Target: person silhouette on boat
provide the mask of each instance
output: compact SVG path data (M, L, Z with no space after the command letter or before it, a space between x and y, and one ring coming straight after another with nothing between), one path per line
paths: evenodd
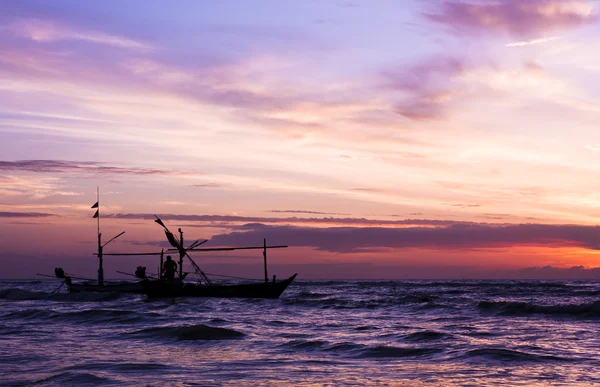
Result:
M163 270L164 276L167 280L172 281L174 280L175 273L177 269L177 264L171 258L171 256L167 256L166 260L163 266Z

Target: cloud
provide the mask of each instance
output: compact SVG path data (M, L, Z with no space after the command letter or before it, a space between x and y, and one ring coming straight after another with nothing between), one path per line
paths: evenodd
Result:
M40 43L50 43L64 41L81 41L125 49L130 49L142 51L151 51L152 47L150 45L125 37L113 35L98 31L82 30L66 24L51 20L47 20L36 18L19 18L3 29L12 31L16 35Z
M6 175L0 177L0 197L6 198L24 196L36 199L40 199L52 196L79 196L81 193L68 190L70 188L61 183L60 179L53 177L43 177L32 179L27 176L22 176ZM2 171L1 166L0 171Z
M345 213L339 213L321 212L317 211L299 210L269 210L266 212L279 213L298 213L305 214L326 215L349 215L351 214Z
M518 38L538 38L546 34L575 28L596 23L599 17L593 13L593 4L589 1L557 0L507 0L491 1L485 0L483 1L446 1L442 2L438 12L424 14L426 18L436 23L449 27L459 35L500 34L506 34Z
M520 47L534 45L541 44L557 40L562 39L562 37L558 36L554 37L550 37L546 38L534 39L526 41L522 41L514 42L504 45L507 47Z
M515 245L529 245L553 247L580 247L589 249L600 250L600 227L596 226L490 223L463 222L450 220L414 219L392 220L378 219L325 217L321 218L284 218L250 217L223 215L194 215L164 214L159 216L162 220L208 222L217 227L233 230L232 232L213 236L211 245L249 244L268 236L280 243L294 246L309 247L332 252L354 252L380 248L413 248L454 249L508 247ZM105 217L125 219L155 219L153 214L110 214ZM501 219L511 214L484 214L491 219Z
M125 167L120 167L108 166L98 162L90 161L43 160L20 160L18 161L0 161L0 171L11 171L41 173L70 173L77 172L86 173L109 174L158 175L189 174L193 172L168 170L151 168Z
M377 188L361 187L353 187L348 189L351 191L362 192L384 192L385 190Z
M58 216L55 214L48 213L28 212L1 212L0 210L0 218L42 218Z
M394 104L394 112L413 120L422 120L437 119L443 117L446 112L445 106L452 98L460 95L460 89L454 82L466 69L466 65L462 59L452 57L437 56L424 59L417 63L406 67L383 71L382 74L384 87L400 94L399 101Z
M446 226L458 224L467 222L460 222L449 220L410 219L398 220L373 219L359 218L341 218L333 217L311 218L289 217L284 218L268 217L254 217L227 215L196 215L174 214L157 214L162 220L185 221L210 222L228 222L249 223L298 224L332 224L355 225L377 225L398 226L415 225L438 226ZM104 215L106 217L122 219L155 219L154 214L134 213L130 214L116 213Z
M565 279L569 280L588 279L592 279L596 280L600 279L600 268L586 268L582 266L575 266L568 268L560 268L549 266L542 267L530 267L507 272L506 278L529 279L539 279L552 280Z
M217 183L206 183L204 184L197 184L189 185L189 187L200 188L221 188L225 187L225 185Z
M310 247L331 252L343 253L358 252L374 248L397 248L459 249L505 247L517 245L531 245L551 247L580 247L589 249L600 250L600 227L590 226L523 224L501 225L493 225L482 223L463 223L445 227L419 227L399 228L363 227L342 227L320 228L255 224L245 225L238 231L213 236L210 241L212 245L250 244L267 236L272 242L301 247Z

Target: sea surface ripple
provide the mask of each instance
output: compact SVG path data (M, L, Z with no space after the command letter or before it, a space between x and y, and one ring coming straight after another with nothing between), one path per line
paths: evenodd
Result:
M306 386L310 385L473 386L600 386L600 282L552 281L295 281L278 300L192 299L180 298L148 301L144 296L106 293L52 294L56 281L0 281L0 379L3 385L109 385Z

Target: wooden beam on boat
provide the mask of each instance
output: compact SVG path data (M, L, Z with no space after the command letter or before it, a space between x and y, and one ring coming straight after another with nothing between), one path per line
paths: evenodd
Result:
M103 256L158 256L162 254L160 252L156 253L154 252L150 252L152 253L103 253ZM92 254L95 255L97 255L97 253Z
M235 247L213 248L197 248L199 249L194 248L187 250L188 252L211 251L225 251L240 250L261 249L261 250L271 248L286 248L289 246L285 245L275 245L271 246L257 246ZM179 251L176 249L168 249L168 251Z

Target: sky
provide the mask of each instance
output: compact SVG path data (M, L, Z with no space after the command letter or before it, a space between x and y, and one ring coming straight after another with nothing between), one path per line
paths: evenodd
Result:
M289 248L269 251L269 272L281 278L299 272L299 279L376 278L466 278L600 278L600 48L600 1L564 0L243 1L22 1L0 1L0 278L30 278L59 266L82 276L95 276L96 222L91 208L100 186L100 226L104 241L125 230L104 252L153 252L167 246L162 229L151 220L157 213L173 231L181 226L187 241L207 239L205 247L271 244L287 244ZM261 251L195 254L198 263L206 272L262 277ZM118 278L117 270L133 272L138 265L155 266L154 258L106 258L104 276Z

